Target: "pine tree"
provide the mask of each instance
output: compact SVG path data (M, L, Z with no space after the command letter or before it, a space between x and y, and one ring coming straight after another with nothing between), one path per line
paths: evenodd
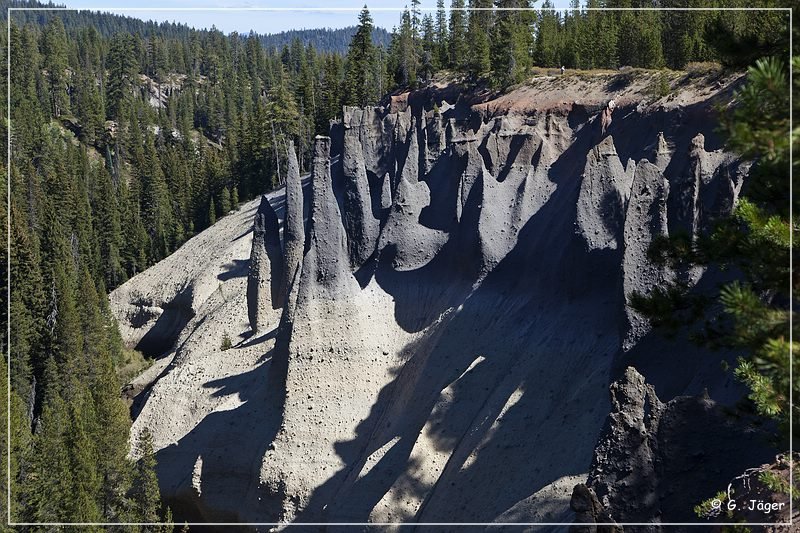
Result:
M493 37L491 49L491 64L494 74L493 78L497 85L502 86L522 81L531 64L533 11L519 9L530 8L529 0L497 0L497 7L504 8L497 13L493 31Z
M221 212L223 216L228 214L231 210L231 198L230 191L228 187L224 187L220 193L220 206Z
M537 29L534 60L537 65L545 67L555 67L561 65L560 26L559 15L554 9L550 0L545 0L539 15Z
M44 399L42 413L38 423L38 428L33 440L30 469L28 473L24 489L24 498L27 502L26 518L33 522L69 521L68 505L73 482L68 448L65 438L69 423L66 403L52 387ZM53 382L58 374L54 359L49 357L46 367L47 381Z
M153 136L148 134L145 138L143 158L141 166L137 169L140 185L142 222L149 239L150 246L148 257L155 261L162 259L170 251L168 230L171 225L169 204L170 202L164 176L154 143Z
M30 382L34 376L41 380L44 362L37 357L41 350L43 329L40 318L44 313L45 305L45 296L42 289L43 283L40 267L40 255L37 234L29 232L15 203L11 204L11 287L11 315L14 319L14 325L11 329L10 343L12 388L24 398L28 399L33 391ZM33 407L32 397L28 402L31 411Z
M671 11L664 19L664 30L662 34L662 44L666 62L669 67L676 69L683 68L689 61L707 61L711 56L710 49L704 38L706 24L709 20L710 12L700 11ZM705 7L706 3L701 0L668 0L662 3L663 7L687 8L700 7Z
M49 218L49 226L43 235L42 248L44 254L43 263L49 266L43 275L47 301L45 323L45 351L53 355L58 371L63 375L85 375L86 369L81 354L83 346L80 323L76 304L75 265L72 250L62 233L62 227L51 212ZM45 383L45 387L56 387L56 390L65 390L65 399L70 399L71 391L63 388L71 384L57 381L53 383Z
M448 23L447 14L445 8L445 0L437 0L437 6L435 28L436 59L440 68L446 68L449 64L448 37Z
M126 510L126 491L130 484L130 465L127 458L130 421L127 407L119 395L120 386L112 364L112 355L114 348L114 340L106 338L103 342L104 350L100 352L94 362L96 375L92 391L95 407L96 431L93 438L97 452L96 462L98 474L100 478L99 504L104 521L122 521ZM111 326L117 327L106 318L106 330L111 330Z
M138 67L132 40L128 35L120 34L111 39L108 57L108 76L106 82L107 113L109 119L116 120L126 115L125 102L131 95L135 75Z
M283 184L285 176L280 171L281 167L285 170L285 162L281 163L286 156L282 148L288 139L293 139L300 134L301 117L291 92L288 89L288 79L285 72L281 71L280 77L278 82L268 95L268 104L264 110L265 114L260 125L262 131L261 135L271 164L271 168L276 171L269 184L271 189Z
M122 227L123 244L121 248L121 260L127 276L131 277L147 267L146 249L148 236L142 223L137 191L131 190L123 179L119 183L120 213L120 218L126 222Z
M449 27L448 54L448 64L450 68L457 70L461 70L465 68L467 61L467 43L466 39L467 23L466 25L467 18L464 9L465 5L464 0L452 0Z
M491 68L490 54L489 35L491 24L491 12L475 10L477 11L470 11L468 26L468 31L469 39L467 48L469 57L468 66L468 72L474 78L481 76L489 72ZM491 7L491 0L470 0L470 8L477 9Z
M104 132L104 122L105 118L104 103L98 89L96 80L93 73L85 71L79 74L78 84L75 91L76 105L76 115L81 128L80 133L81 139L90 144L95 144L101 139Z
M215 204L213 198L209 200L207 220L208 226L212 226L216 221L216 209Z
M92 437L96 432L94 426L96 422L93 402L85 384L78 382L76 377L70 377L77 382L71 386L75 392L68 404L69 419L63 440L69 453L69 466L71 481L66 503L66 513L70 522L99 522L102 516L97 497L101 488L101 480L97 470L97 455Z
M320 84L320 101L317 107L316 128L316 133L321 134L327 134L329 129L329 120L341 113L340 104L342 100L342 96L339 89L344 73L341 57L335 54L330 54L325 58L322 76L322 80Z
M137 520L143 522L160 522L160 492L155 471L157 464L153 446L152 436L146 428L139 437L137 444L139 458L135 466L131 490L129 495L133 504L133 513ZM144 531L156 531L152 526L145 526Z
M621 65L649 68L661 68L664 64L661 37L662 32L661 21L662 14L656 11L626 11L620 13L617 18L618 36L617 54ZM613 2L609 7L631 7L628 2ZM671 16L671 12L666 12L667 17Z
M561 33L562 52L560 59L561 65L567 68L577 68L583 64L583 57L584 51L582 47L585 36L585 17L580 8L580 0L570 0L570 10L564 12Z
M3 457L1 466L6 467L10 473L10 483L8 487L10 499L10 512L11 520L17 522L24 521L28 515L30 502L26 497L30 476L32 459L32 444L33 438L30 431L31 422L26 409L25 401L13 390L8 394L5 381L0 387L3 403L10 397L9 422L10 435L8 437L3 431L3 438L10 438L10 463L6 464L6 457ZM1 372L5 375L5 369Z
M95 233L98 237L100 266L106 287L114 288L124 282L126 277L122 263L121 248L123 244L120 210L117 194L112 182L111 177L103 167L98 167L92 170L95 187L93 206L95 227Z
M364 106L373 103L376 98L375 89L376 85L374 64L375 60L375 52L372 40L373 21L366 5L359 14L357 30L351 42L346 59L343 99L344 105L355 105Z
M393 50L395 69L394 79L396 84L401 87L415 87L417 82L417 72L419 65L417 51L411 14L407 9L402 13L401 20L401 24L393 39L394 43Z
M420 64L420 76L424 84L430 81L434 73L440 69L436 43L436 33L432 17L427 13L422 19L421 55Z
M42 37L42 48L44 60L44 67L47 72L48 91L51 106L50 111L53 117L58 117L69 112L68 81L66 72L67 68L67 38L63 23L59 17L52 17L44 30Z

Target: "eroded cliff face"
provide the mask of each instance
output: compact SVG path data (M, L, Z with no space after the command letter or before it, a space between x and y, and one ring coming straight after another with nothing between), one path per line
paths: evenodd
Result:
M473 522L569 520L572 486L587 479L609 411L608 383L655 338L647 322L627 305L631 291L646 293L662 281L678 276L692 283L703 282L703 271L674 272L647 259L648 245L658 236L681 230L696 235L735 204L748 166L718 149L709 99L723 97L715 93L685 105L620 100L605 131L600 122L605 104L576 103L522 110L446 104L433 93L388 108L345 109L343 120L316 141L310 184L304 191L292 149L286 189L264 198L256 214L245 306L226 316L241 328L242 342L224 354L212 347L175 359L153 387L134 426L134 433L151 426L159 453L161 490L183 514L208 520L364 522L369 521ZM672 392L730 396L728 378L712 372L697 357L675 356L684 371L671 375L654 367L653 375ZM188 387L180 377L211 360L230 365L246 360L242 373ZM176 389L191 396L196 405L178 413L167 404ZM239 402L220 410L207 398L239 394Z
M665 403L659 399L654 388L633 368L629 367L610 387L612 407L606 424L598 440L587 483L596 495L601 506L618 522L654 524L647 527L638 527L642 531L659 531L659 522L689 523L699 521L694 509L701 502L727 490L729 481L722 474L738 473L773 459L774 454L768 445L770 435L751 414L741 413L735 416L707 394L696 396L678 396ZM768 522L773 517L763 516L750 522ZM743 502L741 489L737 487L736 498ZM788 505L788 496L782 500Z

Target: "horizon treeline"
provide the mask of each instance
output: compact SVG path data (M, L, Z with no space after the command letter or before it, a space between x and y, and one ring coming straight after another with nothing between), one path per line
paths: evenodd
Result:
M399 24L393 29L386 68L390 88L423 86L441 69L466 76L468 80L488 79L494 87L499 88L524 81L532 67L582 69L614 69L624 66L652 69L683 69L688 63L713 61L732 66L748 66L754 59L785 49L788 44L788 15L784 12L754 11L660 11L653 8L682 8L751 7L747 1L739 0L721 2L696 0L588 0L583 4L578 0L571 0L569 9L556 11L551 0L537 3L531 0L451 0L447 7L444 0L438 0L436 12L421 12L419 0L411 0L410 7L402 11ZM759 7L789 7L780 2L768 2Z

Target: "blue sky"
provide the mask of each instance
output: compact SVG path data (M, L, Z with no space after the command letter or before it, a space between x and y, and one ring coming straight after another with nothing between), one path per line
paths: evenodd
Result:
M247 34L251 29L259 33L273 33L289 29L350 26L356 24L358 12L364 4L364 0L226 0L60 0L70 8L114 8L116 12L148 20L161 21L165 20L182 22L198 28L208 28L213 25L227 33L235 31ZM399 13L410 0L367 0L367 4L377 25L390 30L399 20ZM292 11L240 11L232 10L218 11L186 10L193 8L246 8L250 7L296 9ZM302 11L302 8L334 8L332 9L352 8L352 11ZM435 8L436 0L423 0L422 7ZM555 0L556 7L567 7L569 0ZM116 9L134 7L147 10L128 12ZM174 11L151 11L153 7L164 9L178 9ZM445 4L450 5L450 0L446 0ZM536 6L541 5L541 1L537 1Z

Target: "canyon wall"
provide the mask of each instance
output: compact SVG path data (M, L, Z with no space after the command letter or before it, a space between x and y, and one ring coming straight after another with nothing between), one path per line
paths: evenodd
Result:
M257 209L246 277L237 284L235 302L199 317L195 308L176 345L164 346L171 362L147 390L132 439L146 427L154 433L162 492L180 514L209 521L415 522L555 522L572 520L571 487L588 479L596 489L608 480L599 473L596 444L610 429L609 385L635 365L666 401L676 396L701 393L725 406L742 393L719 368L719 361L682 339L665 340L628 304L631 292L647 293L664 280L680 278L694 285L712 282L717 273L672 271L649 260L646 250L656 237L683 231L696 236L734 206L749 166L719 148L711 104L726 97L727 87L670 102L619 97L611 110L606 96L555 102L520 92L477 105L447 89L422 91L375 108L346 108L327 136L316 138L310 179L302 181L292 148L286 188L263 197ZM137 316L154 304L126 285L111 295L119 316ZM213 335L223 313L231 332L241 335L232 350L217 350ZM213 332L204 349L191 338L204 327ZM729 480L739 465L721 466L714 476ZM619 492L606 486L606 502ZM186 395L177 408L170 397ZM214 378L200 371L211 366Z

